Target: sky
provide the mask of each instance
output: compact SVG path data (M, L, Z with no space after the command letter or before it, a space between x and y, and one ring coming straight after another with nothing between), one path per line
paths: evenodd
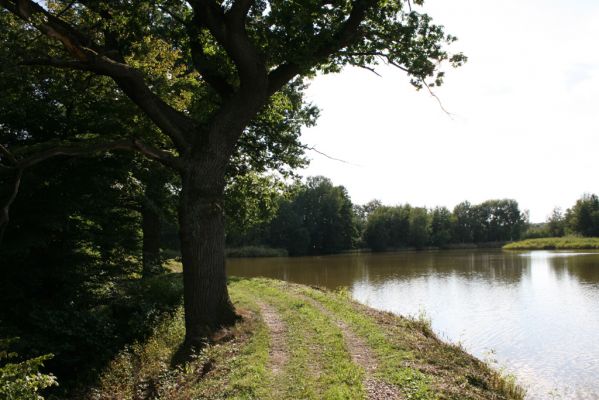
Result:
M403 72L390 67L378 68L381 78L366 70L348 68L338 74L319 76L313 80L307 92L307 98L322 110L316 127L304 129L302 137L304 143L345 162L335 161L314 152L310 152L311 164L304 172L304 176L323 175L346 187L354 203L363 203L376 198L390 205L408 203L417 206L446 206L450 208L465 200L475 203L494 198L512 198L518 201L521 209L529 209L531 222L543 222L554 207L568 208L584 193L599 193L599 53L596 42L599 37L599 0L525 0L518 2L467 0L427 0L421 9L460 39L449 48L454 52L463 51L470 59L463 67L453 70L447 64L445 84L434 91L451 115L447 115L428 92L414 90Z

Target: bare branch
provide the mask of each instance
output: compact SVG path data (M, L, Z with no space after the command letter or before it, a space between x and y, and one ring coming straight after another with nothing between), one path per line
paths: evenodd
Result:
M454 114L448 111L444 106L441 100L432 90L429 86L424 80L422 80L422 84L427 90L432 97L438 102L439 106L444 113L448 115L452 120L454 116Z
M321 151L316 148L315 146L314 146L303 145L299 146L306 150L313 151L331 160L339 162L350 165L357 166L359 167L359 165L350 162L342 159L337 158Z
M363 65L358 65L358 67L369 71L376 75L376 76L381 77L382 77L374 68Z

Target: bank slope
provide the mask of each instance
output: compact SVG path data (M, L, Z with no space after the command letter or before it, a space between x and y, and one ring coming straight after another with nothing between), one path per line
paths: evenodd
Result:
M511 243L503 246L503 249L510 250L583 250L588 249L599 250L599 238L566 236L568 237L557 237L547 238L529 239Z
M504 377L457 346L444 343L435 336L426 322L403 318L368 308L353 301L345 294L267 279L231 279L230 287L231 296L243 318L236 326L219 332L210 344L193 361L182 367L170 368L170 360L183 337L183 317L181 311L159 326L148 342L135 345L120 354L102 375L99 385L89 393L88 398L105 399L313 399L523 399L523 391L509 378Z

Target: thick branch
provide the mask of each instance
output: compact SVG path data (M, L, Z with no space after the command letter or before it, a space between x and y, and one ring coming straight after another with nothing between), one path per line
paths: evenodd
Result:
M16 171L16 174L12 190L6 202L0 211L0 245L10 218L9 212L11 206L15 200L18 193L22 176L24 170L51 158L59 156L87 156L111 150L126 150L139 152L150 158L169 166L180 170L182 166L181 160L160 149L157 149L145 144L139 140L134 139L79 146L58 146L38 153L23 159L17 159L7 148L0 144L0 151L2 158L9 160L10 166L0 165L6 167L1 172L9 172Z
M137 139L131 140L124 140L109 142L84 144L76 146L59 146L44 150L22 159L17 159L0 144L0 150L10 162L13 165L5 166L9 170L13 170L26 169L56 156L88 156L112 150L119 150L136 151L146 156L172 168L179 170L183 167L181 160L167 152L145 144L141 141Z
M201 75L204 81L210 85L220 96L224 98L230 96L234 91L233 87L231 86L221 74L218 68L214 66L210 59L205 53L200 39L199 38L199 33L195 26L188 25L188 33L190 41L190 46L193 64L196 69Z
M230 9L227 13L227 18L231 21L236 24L243 24L246 17L251 7L254 3L254 0L236 0L233 4Z
M210 0L196 0L190 2L194 12L194 20L199 26L207 28L215 39L225 50L236 66L238 71L241 84L241 90L251 91L260 85L266 85L266 68L263 60L256 47L249 38L245 29L245 16L251 5L252 1L241 0L235 3L229 13L225 14L221 6Z
M95 50L88 39L74 27L48 12L44 8L34 1L28 0L20 0L14 1L0 0L0 5L23 20L34 25L41 32L49 37L59 40L70 54L77 59L85 59L86 55L86 51L91 51Z
M315 48L312 56L312 60L303 68L310 68L325 60L338 51L352 44L358 37L360 32L359 28L361 23L365 20L367 11L376 5L376 0L354 0L352 8L349 17L343 23L339 29L333 36L333 40L315 40L324 44ZM287 62L280 65L269 73L269 94L273 94L279 90L297 75L303 72L302 67L295 63L291 62Z
M31 60L26 63L33 65L47 65L60 68L67 68L88 71L97 74L112 77L118 85L166 135L170 137L180 151L184 152L189 143L189 138L195 129L195 122L189 117L171 107L149 89L140 72L126 64L112 59L89 39L68 23L51 14L34 1L28 0L9 1L5 0L0 0L0 5L28 23L30 23L47 36L59 40L75 60L62 60L54 58Z

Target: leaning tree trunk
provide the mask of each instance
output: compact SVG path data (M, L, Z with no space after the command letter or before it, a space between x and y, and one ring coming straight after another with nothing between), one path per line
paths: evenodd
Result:
M185 345L188 349L201 347L210 333L221 327L233 324L237 317L228 294L225 267L225 238L223 205L224 187L224 172L219 172L220 169L205 165L195 165L182 174L182 188L179 212L180 234L183 269L186 336Z

